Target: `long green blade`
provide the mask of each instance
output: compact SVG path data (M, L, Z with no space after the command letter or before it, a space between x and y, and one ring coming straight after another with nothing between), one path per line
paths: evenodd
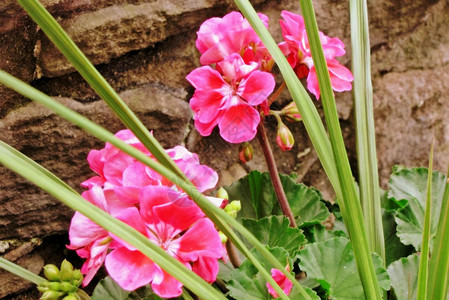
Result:
M335 161L345 209L341 212L348 229L353 247L359 273L365 292L365 296L369 299L381 299L380 289L374 268L367 239L361 206L358 197L348 159L340 126L333 92L328 69L320 39L312 1L308 0L300 0L301 9L303 14L306 29L320 88L325 117Z
M0 258L0 268L2 268L16 275L37 285L41 283L46 281L47 280L30 271L1 257Z
M356 142L359 174L360 200L362 207L367 235L371 250L379 254L385 265L385 247L382 222L377 159L376 149L374 119L373 110L373 95L371 79L370 47L369 36L367 5L366 0L350 0L351 35L352 53L352 68L354 76L353 88L354 94L354 107L356 130Z
M152 242L146 237L128 225L114 218L104 211L87 201L78 194L67 188L58 181L54 181L53 176L48 176L48 171L34 163L30 163L30 159L0 140L0 163L29 180L71 208L78 211L104 228L135 247L144 254L150 258L162 268L185 285L195 293L201 297L219 299L225 299L222 294L213 288L199 276L186 268L183 264L171 256L160 247Z
M330 142L325 129L318 112L307 92L302 85L283 54L272 37L259 18L256 12L248 0L234 0L242 13L248 20L272 56L280 70L290 93L303 119L303 122L323 167L334 189L338 199L341 199L341 195L339 181L331 147Z
M434 144L432 140L430 151L428 173L427 190L426 205L424 218L423 233L423 237L421 249L420 260L418 272L418 276L417 299L422 300L428 299L426 297L428 285L428 270L430 247L431 223L431 216L432 188L433 150Z
M427 294L427 299L443 300L447 297L449 282L449 245L447 238L449 235L449 180L448 180L445 187L437 230L429 267L428 285ZM447 173L447 178L449 178L449 169Z
M38 0L18 0L18 2L26 11L55 45L75 67L81 75L98 94L109 106L120 119L136 136L155 157L160 162L175 172L179 176L183 177L184 175L176 165L165 152L163 148L148 130L91 63L52 16Z
M115 137L108 131L49 97L43 93L31 87L25 83L3 71L0 71L0 82L27 97L35 101L44 105L56 113L99 139L110 143L124 152L134 157L186 191L205 213L231 240L238 248L259 270L264 277L277 291L280 296L285 295L268 273L258 262L241 240L229 226L229 224L238 231L251 243L256 247L263 256L279 270L284 271L284 266L250 233L239 223L234 219L212 204L189 182L179 177L161 164L154 161L138 150ZM297 287L300 291L304 290L290 273L285 272L288 277ZM46 173L48 176L49 171L41 171ZM34 163L29 165L40 166ZM60 180L57 184L61 184Z

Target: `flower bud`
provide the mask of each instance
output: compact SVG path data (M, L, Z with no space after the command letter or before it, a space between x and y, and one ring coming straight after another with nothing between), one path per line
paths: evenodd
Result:
M222 244L226 243L228 238L227 237L223 232L219 231L218 230L219 237L220 235L221 242Z
M302 119L302 118L296 105L294 102L291 102L281 110L281 114L285 116L289 121L301 121Z
M83 276L80 270L76 269L72 272L72 282L71 280L72 285L77 287L82 283L83 277Z
M236 218L237 217L237 213L241 210L241 204L239 200L233 200L235 201L231 201L224 209L227 214L234 218Z
M43 293L49 290L48 283L48 281L43 281L45 282L40 283L37 287L38 290Z
M278 124L278 128L276 140L277 144L278 144L282 151L291 150L294 144L294 140L293 136L291 132L286 125L281 122L279 123Z
M63 294L63 293L51 290L44 292L40 299L41 300L58 300Z
M74 294L70 294L66 296L61 300L79 300L80 298L78 295Z
M61 292L62 291L66 293L76 292L77 288L78 289L77 287L72 285L71 283L67 282L62 282L60 285Z
M227 192L224 188L220 187L222 188L218 189L216 196L217 198L221 198L224 199L229 200L229 197Z
M50 290L55 291L60 291L60 282L50 282L48 286Z
M60 277L60 281L71 281L73 274L73 265L69 262L65 258L61 264L59 276Z
M59 271L58 267L52 264L48 264L44 266L44 274L46 278L50 281L59 281Z
M247 142L245 142L241 144L239 148L239 159L244 163L245 163L252 160L254 150L251 144Z

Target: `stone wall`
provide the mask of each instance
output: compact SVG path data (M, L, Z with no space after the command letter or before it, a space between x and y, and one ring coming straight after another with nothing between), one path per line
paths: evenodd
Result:
M251 169L265 170L263 158L255 140L255 159L246 165L239 163L236 146L223 143L216 131L209 137L201 137L192 126L192 114L187 103L193 91L185 79L186 74L199 65L199 54L194 46L196 30L206 18L223 15L235 8L230 0L98 0L42 0L44 4L99 70L166 148L181 144L198 153L202 162L216 169L220 175L220 184L227 184L244 175ZM435 167L444 172L449 161L449 124L445 118L449 112L448 64L449 60L449 4L446 0L390 1L371 0L369 6L375 115L379 163L382 186L386 186L391 167L396 164L411 166L426 165L431 138L435 135ZM0 68L11 73L114 132L124 128L120 123L14 0L0 2ZM43 165L80 192L79 183L92 175L86 161L87 151L104 145L44 108L0 86L0 138ZM55 257L53 249L62 251L69 222L73 212L23 179L2 167L0 173L0 253L25 265L32 265L37 273L44 263L57 262L63 254ZM331 199L333 194L301 123L291 126L297 143L291 152L275 152L282 173L298 172L300 180L323 190L325 197ZM320 30L331 36L338 36L349 49L350 41L348 1L320 0L314 3ZM299 12L299 1L273 0L253 1L257 9L270 17L270 29L277 40L281 40L278 20L281 9ZM337 94L338 108L351 160L355 167L355 151L351 93ZM30 286L0 271L0 282L12 282L0 285L0 298L21 293ZM350 67L350 49L340 61ZM269 125L273 142L275 125ZM282 99L287 102L289 93L283 93Z

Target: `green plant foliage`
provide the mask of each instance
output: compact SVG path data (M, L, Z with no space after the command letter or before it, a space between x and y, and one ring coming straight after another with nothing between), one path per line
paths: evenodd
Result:
M226 285L229 290L229 295L236 299L255 300L273 299L269 293L266 284L266 280L263 279L259 272L249 260L245 260L238 269L233 269L231 278ZM291 267L292 261L289 257L288 252L284 249L276 247L268 250L280 261L284 261L287 266L287 261ZM253 249L251 251L256 257L265 267L268 272L271 272L272 265ZM293 288L291 292L290 299L295 300L306 299ZM308 288L304 288L312 299L319 299L315 292Z
M304 230L304 235L305 235L308 242L308 243L323 242L336 237L347 237L346 233L340 230L332 231L326 229L326 227L320 224L315 224L315 225L307 227Z
M397 299L400 300L416 299L417 289L419 258L415 253L411 255L400 259L392 263L387 269L390 276L391 281L391 285Z
M234 200L240 200L242 205L242 209L238 217L253 218L257 219L272 215L282 215L282 212L277 201L275 192L271 182L269 172L262 173L258 171L251 171L248 175L233 183L232 185L225 188L229 195L229 199ZM297 222L298 227L302 227L322 222L328 217L329 213L322 200L322 196L318 190L305 186L304 184L296 183L291 176L280 174L281 180L283 186L293 214L298 217Z
M406 257L414 252L414 247L410 245L405 245L402 243L397 235L396 224L395 219L393 214L387 211L383 211L383 226L385 242L386 262L386 266L389 266L393 262L399 259L399 258Z
M301 269L307 273L307 276L317 280L320 284L322 288L326 290L328 296L332 299L365 299L363 287L358 274L353 249L348 239L344 237L337 237L324 242L320 242L306 245L300 252L298 256L300 259L299 265ZM378 281L381 288L385 290L389 290L390 284L388 274L382 266L382 262L380 258L377 254L373 254L373 260Z
M138 290L131 292L123 290L109 275L99 282L95 288L91 297L92 300L157 300L162 299L153 293L149 286L140 288ZM180 299L179 297L174 299Z
M389 201L388 208L396 207L395 216L395 220L397 224L397 234L401 241L406 245L413 245L418 252L421 246L424 220L424 214L426 203L427 184L428 168L422 168L404 169L398 168L393 171L389 181L390 189L388 192ZM431 233L431 249L437 226L441 207L441 203L444 192L446 181L446 176L440 172L434 171L432 178L432 194Z
M296 252L300 250L301 245L307 243L301 229L289 227L289 220L284 216L271 216L269 217L265 217L258 220L252 219L242 219L242 223L253 235L257 237L262 244L265 244L271 248L277 247L281 247L289 253L290 257L294 256Z

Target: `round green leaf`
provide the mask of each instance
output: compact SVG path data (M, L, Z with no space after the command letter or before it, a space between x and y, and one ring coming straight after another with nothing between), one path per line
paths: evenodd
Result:
M397 299L400 300L416 299L417 289L418 274L419 262L419 258L417 254L413 254L405 258L402 258L390 264L387 269L391 280L391 284Z
M344 237L337 237L324 242L308 244L299 252L298 256L300 259L299 265L301 269L307 273L307 276L317 280L331 299L365 299L363 288L359 277L352 247L348 239ZM382 289L388 290L390 285L388 274L382 266L382 262L377 254L373 254L373 259L379 284Z
M252 171L246 176L235 182L230 186L224 187L228 192L230 200L240 200L243 208L237 217L253 218L257 219L273 215L282 215L282 212L277 201L276 195L271 182L269 172L262 173L258 171ZM322 201L322 197L319 191L296 182L291 176L280 174L282 184L292 211L295 217L299 217L296 224L300 227L323 222L328 217L329 213L325 205Z
M424 219L424 215L426 200L428 168L414 168L412 169L406 169L394 170L389 180L390 189L388 193L389 200L397 203L399 208L395 213L395 220L398 226L397 227L398 236L404 245L413 245L418 252L420 249L422 240ZM439 172L435 171L432 176L431 231L431 237L435 236L446 182L446 176ZM408 202L404 207L404 201Z

